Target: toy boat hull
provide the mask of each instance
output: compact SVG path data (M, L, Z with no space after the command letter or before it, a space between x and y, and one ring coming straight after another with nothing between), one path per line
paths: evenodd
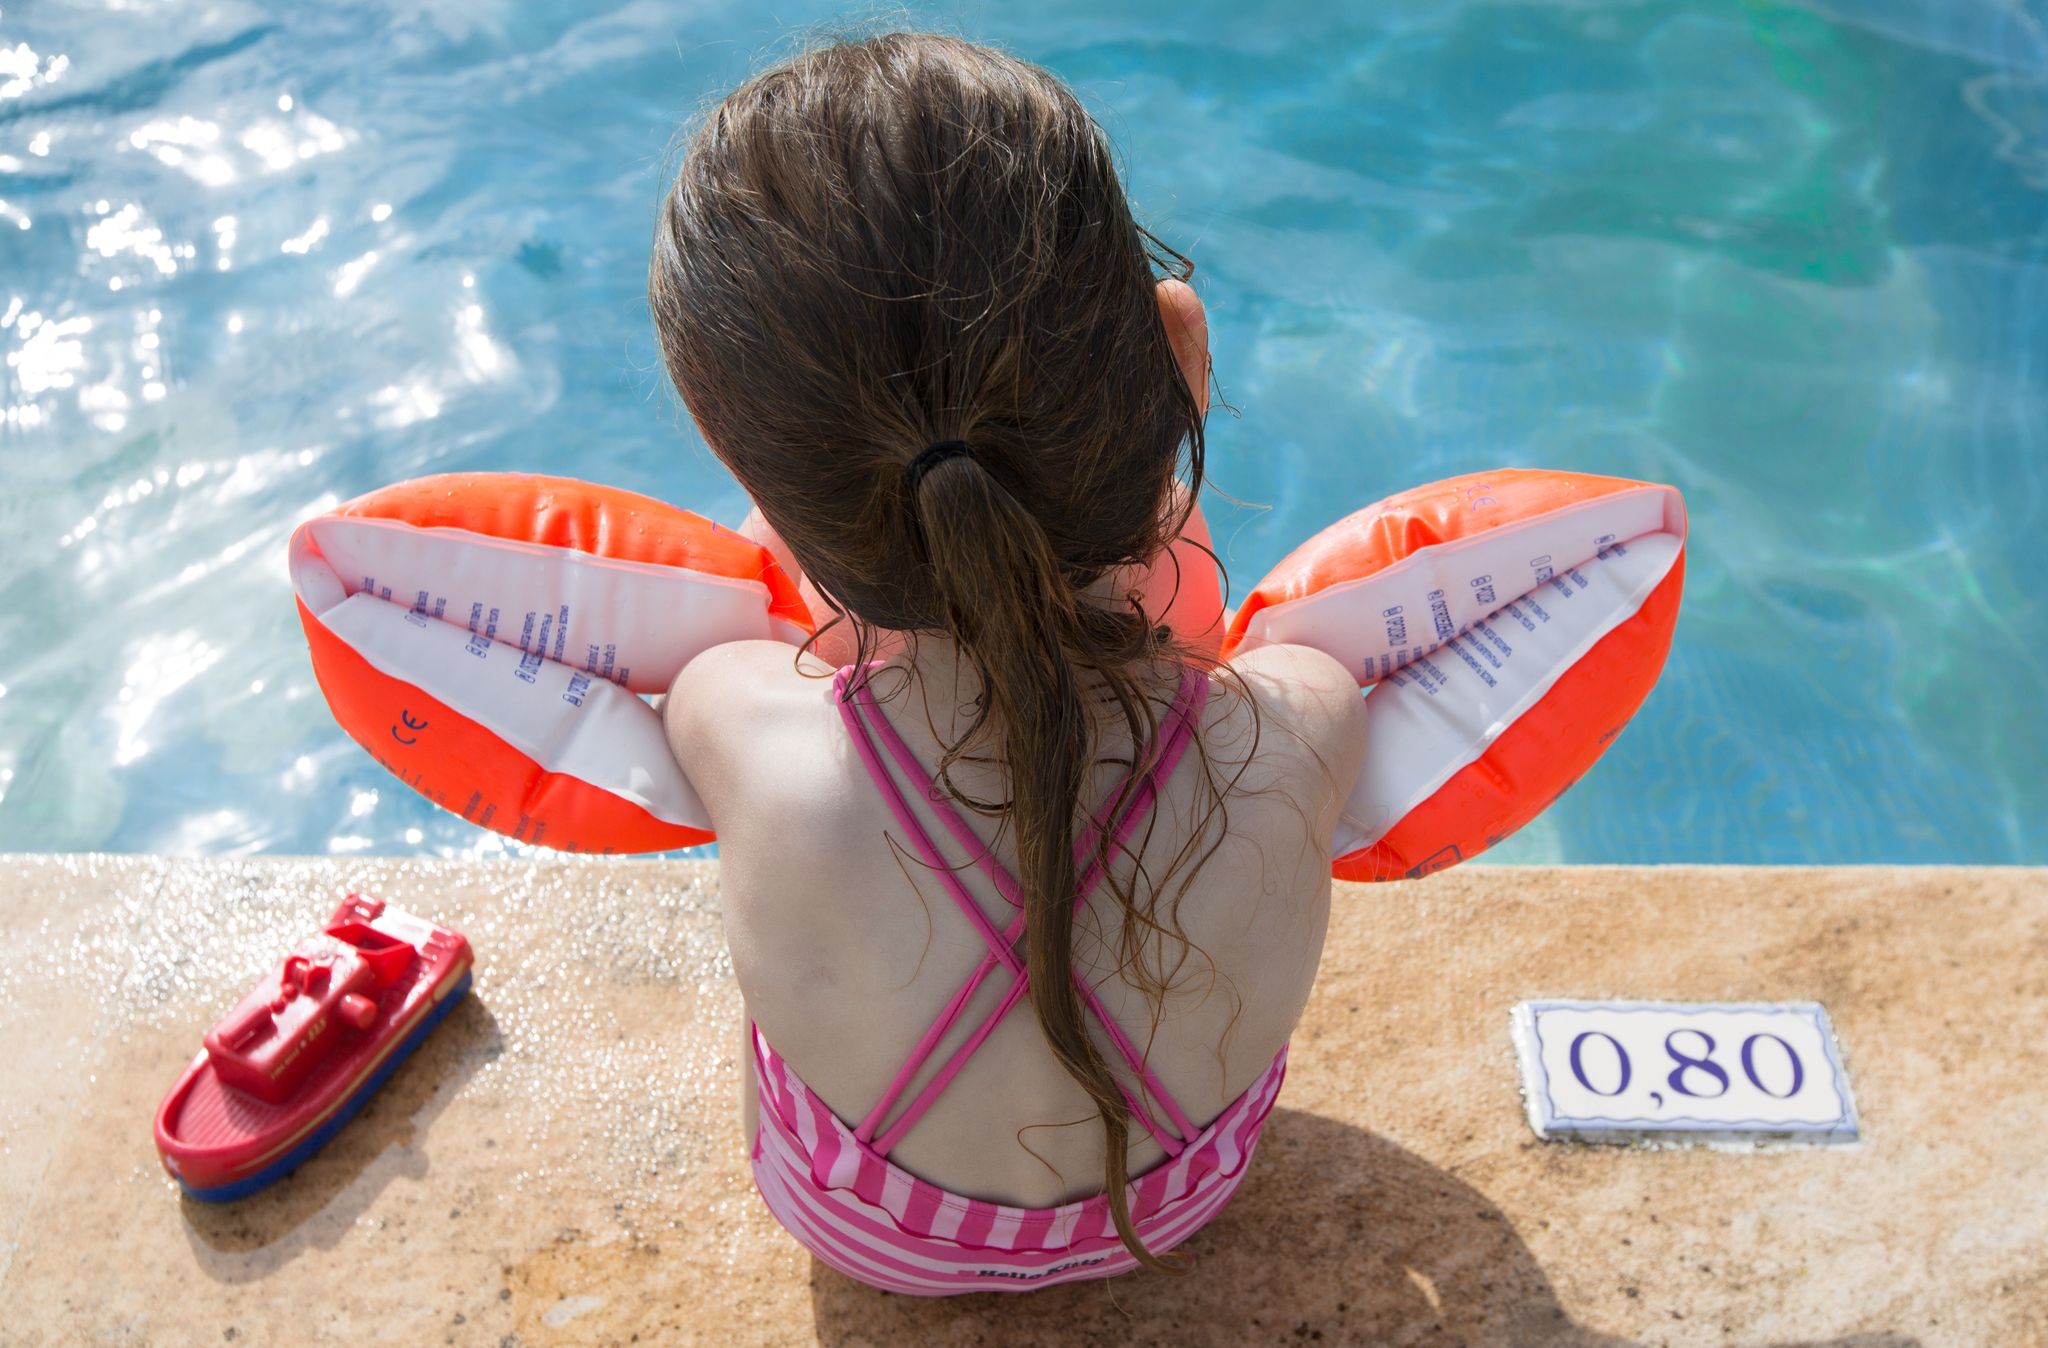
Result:
M384 992L375 1022L342 1045L331 1049L287 1098L274 1104L226 1082L209 1049L199 1052L164 1099L155 1119L155 1139L165 1167L187 1193L202 1201L225 1202L249 1195L290 1174L336 1134L469 991L473 960L465 938L397 912L384 911L379 930L397 929L419 954L406 978Z

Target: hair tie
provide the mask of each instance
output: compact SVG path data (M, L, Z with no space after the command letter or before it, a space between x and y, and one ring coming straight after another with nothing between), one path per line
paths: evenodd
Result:
M956 456L969 454L970 450L966 441L957 439L936 442L928 446L907 464L904 471L905 481L912 494L916 494L924 476L939 463Z

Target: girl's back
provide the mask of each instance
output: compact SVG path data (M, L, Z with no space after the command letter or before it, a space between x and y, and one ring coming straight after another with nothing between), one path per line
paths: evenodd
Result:
M672 742L711 811L720 843L720 891L730 949L750 1020L842 1120L862 1118L986 952L986 944L934 874L915 856L852 745L822 661L799 673L779 643L727 645L693 663L669 703ZM1362 702L1343 668L1314 650L1278 646L1259 651L1213 682L1196 741L1162 786L1149 829L1140 827L1122 871L1163 875L1185 851L1216 849L1192 876L1175 914L1187 944L1155 934L1141 946L1146 969L1169 984L1155 1032L1144 986L1117 973L1115 912L1091 902L1076 921L1075 963L1194 1123L1209 1121L1266 1069L1296 1023L1313 981L1328 921L1331 834L1342 795L1331 784L1355 776L1364 745ZM889 1157L910 1171L954 1191L1021 1206L1050 1206L1102 1191L1104 1141L1091 1100L1054 1058L1026 1005L1005 1017ZM915 678L876 676L888 720L928 769L964 723L944 643L924 642ZM912 792L922 825L997 927L1015 911ZM1003 997L1008 978L987 979L934 1055L934 1068ZM1004 775L990 764L960 764L953 775L969 797L1000 800ZM1166 1156L1142 1128L1133 1129L1128 1172L1140 1175ZM990 821L962 810L964 821L1006 867L1014 853ZM1092 775L1089 804L1106 801L1123 768L1107 762ZM745 1135L751 1150L756 1126L752 1071L745 1072ZM1228 788L1226 834L1207 776ZM1104 759L1129 761L1129 738L1103 745Z

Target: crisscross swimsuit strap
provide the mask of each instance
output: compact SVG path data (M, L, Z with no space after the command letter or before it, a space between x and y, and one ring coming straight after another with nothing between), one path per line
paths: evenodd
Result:
M919 1042L873 1108L856 1127L855 1136L885 1156L936 1100L981 1044L1028 991L1028 972L1015 947L1025 928L1022 886L972 831L882 712L867 683L870 670L847 666L835 678L836 699L858 755L904 833L906 841L951 896L987 946L987 952ZM1155 800L1161 783L1170 776L1193 734L1208 696L1208 680L1199 670L1187 669L1155 743L1131 773L1125 775L1076 843L1077 907L1100 885L1103 868L1095 853L1104 831L1113 837L1112 852L1123 845ZM1137 1078L1138 1087L1118 1081L1134 1116L1170 1156L1176 1156L1198 1132L1102 1004L1079 968L1072 975L1084 1002ZM884 747L907 781L921 791L934 816L986 874L1016 914L999 932L953 867L947 864L882 757ZM1005 996L886 1129L881 1126L986 979L1000 965L1013 979ZM1163 1126L1146 1104L1155 1101L1166 1120Z

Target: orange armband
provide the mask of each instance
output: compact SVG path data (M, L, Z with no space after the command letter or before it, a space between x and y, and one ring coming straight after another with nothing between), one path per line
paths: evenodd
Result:
M767 550L706 519L637 494L549 476L481 473L433 476L374 491L305 523L293 534L289 566L316 677L339 723L365 749L414 789L467 820L530 843L588 852L669 850L709 842L708 818L668 748L659 715L637 694L664 691L689 658L717 643L761 637L801 644L812 628L810 616Z
M1357 511L1304 543L1259 583L1233 618L1223 647L1227 656L1262 642L1311 645L1341 660L1372 693L1366 765L1344 808L1333 855L1338 878L1374 880L1421 876L1473 856L1519 829L1575 782L1618 734L1654 685L1669 651L1683 584L1686 519L1682 498L1672 487L1583 474L1513 469L1460 477L1412 490Z

